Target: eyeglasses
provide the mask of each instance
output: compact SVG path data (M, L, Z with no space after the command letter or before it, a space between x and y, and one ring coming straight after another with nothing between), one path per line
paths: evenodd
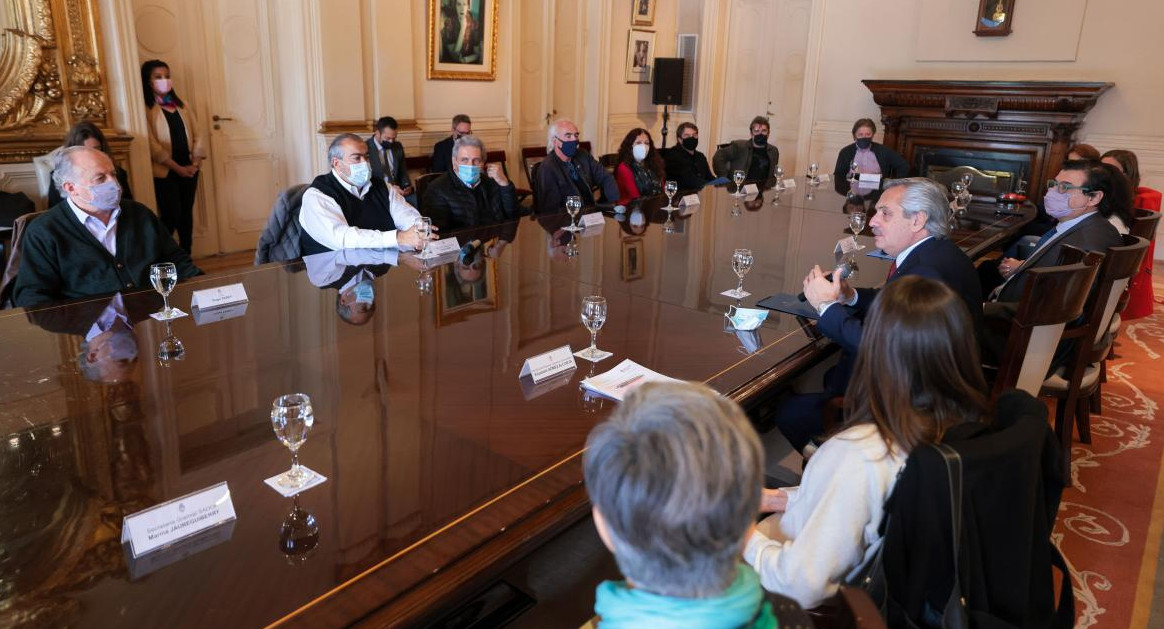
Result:
M1054 179L1051 179L1046 182L1046 186L1048 190L1054 189L1061 194L1066 194L1074 190L1078 190L1085 194L1089 194L1093 191L1085 186L1077 186L1064 181L1058 181Z

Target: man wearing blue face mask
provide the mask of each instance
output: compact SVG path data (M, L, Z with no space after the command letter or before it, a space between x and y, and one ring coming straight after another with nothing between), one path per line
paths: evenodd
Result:
M467 228L491 225L519 218L515 187L507 178L499 163L485 164L486 152L482 142L474 135L464 135L454 141L452 152L452 171L437 177L426 190L422 204L424 215L430 217L434 225L446 233Z
M367 145L362 137L346 132L334 139L329 147L330 173L318 176L304 193L299 218L302 229L300 241L302 256L348 248L399 248L420 249L422 242L416 223L420 215L395 188L389 188L381 178L372 177Z
M535 184L536 210L537 214L549 214L563 212L567 196L580 196L584 207L592 206L596 201L593 190L596 186L601 189L606 201L612 203L619 199L619 191L615 178L608 172L587 152L579 148L579 135L577 127L570 120L558 120L549 127L547 134L547 156L539 166Z
M23 255L13 290L14 305L26 307L69 299L149 288L149 268L153 263L174 262L182 280L202 273L173 239L154 213L140 203L122 199L114 165L108 156L96 149L77 146L63 149L54 160L54 183L65 199L30 224L22 241Z

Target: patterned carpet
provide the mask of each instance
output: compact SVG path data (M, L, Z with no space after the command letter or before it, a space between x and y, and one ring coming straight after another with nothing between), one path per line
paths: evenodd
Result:
M1103 413L1092 417L1092 445L1075 442L1072 459L1073 486L1064 493L1054 537L1071 567L1077 605L1077 629L1094 627L1139 629L1164 626L1164 563L1161 556L1161 539L1164 534L1164 439L1159 438L1164 426L1157 424L1160 400L1164 400L1164 370L1160 369L1164 351L1164 306L1158 305L1153 316L1126 323L1116 348L1117 357L1109 361L1108 383L1104 386ZM1156 280L1155 295L1164 295L1164 282Z

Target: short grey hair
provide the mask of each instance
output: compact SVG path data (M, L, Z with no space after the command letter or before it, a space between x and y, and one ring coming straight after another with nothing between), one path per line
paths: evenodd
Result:
M564 123L572 123L573 122L565 118L556 120L548 127L547 134L547 153L551 155L554 151L554 140L558 135L560 126Z
M364 139L358 135L351 133L342 133L332 140L328 148L328 165L331 166L333 160L338 159L342 161L344 157L342 146L343 142L350 140L355 141L361 144L365 143Z
M452 151L452 155L454 159L458 158L460 149L467 146L471 147L475 147L480 150L483 160L486 156L486 151L483 142L474 135L463 135L454 141Z
M53 158L53 165L52 180L62 197L69 197L68 193L63 188L64 183L69 182L76 183L81 174L75 164L75 157L82 153L89 151L99 151L81 145L58 149Z
M586 486L592 502L605 521L620 571L637 586L659 595L701 599L722 593L736 577L742 540L758 514L763 474L763 454L758 436L739 406L699 383L647 383L634 390L607 420L591 430L583 460Z
M947 238L950 234L953 217L945 186L932 180L920 177L887 180L884 185L884 191L896 187L904 187L904 192L900 201L905 219L910 219L919 212L925 213L927 217L925 227L930 236L938 238Z

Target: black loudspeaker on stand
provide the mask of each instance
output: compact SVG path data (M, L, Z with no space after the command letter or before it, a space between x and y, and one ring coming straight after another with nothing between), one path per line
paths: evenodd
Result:
M668 131L669 115L669 106L681 104L682 100L684 73L684 58L654 58L654 65L652 101L655 105L664 105L661 148L666 148Z

